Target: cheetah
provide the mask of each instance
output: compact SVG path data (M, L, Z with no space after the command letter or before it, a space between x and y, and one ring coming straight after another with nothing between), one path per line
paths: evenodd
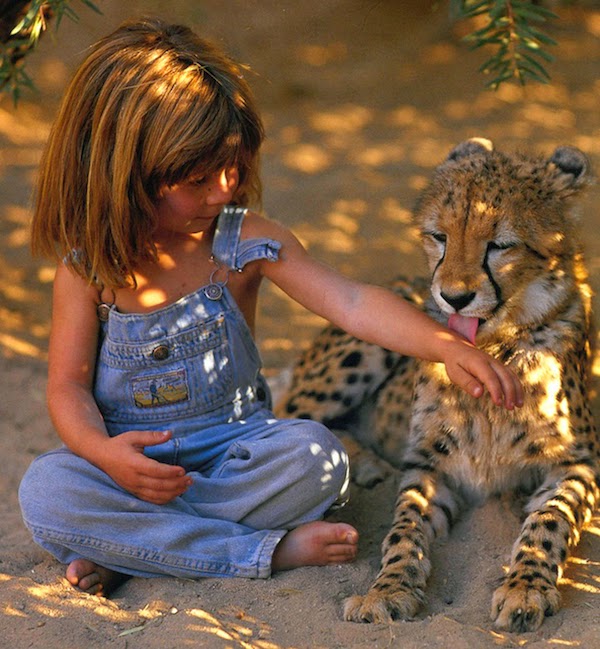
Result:
M344 604L344 617L347 621L381 623L413 618L424 601L432 541L447 534L462 509L501 494L527 494L524 521L511 553L510 567L493 594L490 615L496 628L516 632L534 631L560 607L557 584L568 554L578 542L582 527L590 520L600 492L600 445L590 408L589 390L595 338L591 310L592 297L579 240L575 199L591 178L586 156L575 147L560 146L549 159L516 153L499 153L488 139L477 138L458 144L435 170L414 211L430 273L428 281L397 281L394 289L504 363L521 378L525 394L525 406L512 412L495 406L487 394L477 400L450 383L442 364L411 359L357 340L332 326L322 332L294 369L291 384L278 409L279 414L318 419L333 428L344 429L352 460L359 443L401 470L392 526L383 542L381 569L366 595L352 595ZM358 482L369 485L382 477L382 467L368 454L367 470L359 468Z

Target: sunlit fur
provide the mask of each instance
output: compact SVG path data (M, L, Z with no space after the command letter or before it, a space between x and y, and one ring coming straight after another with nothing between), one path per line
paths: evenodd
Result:
M588 388L595 335L591 323L591 295L578 238L573 199L588 180L589 170L584 156L576 149L561 146L550 159L498 153L488 141L477 140L461 143L437 169L417 205L414 219L420 230L430 270L428 311L443 323L455 311L482 319L475 344L508 364L520 377L526 394L524 407L511 411L495 406L487 395L475 400L450 382L442 365L410 360L353 339L333 328L324 331L300 362L279 412L319 419L349 433L402 470L393 524L384 542L381 570L366 596L353 596L345 603L344 618L359 622L385 622L414 616L424 600L426 582L430 571L429 546L434 537L446 534L463 508L504 492L528 493L527 515L512 552L510 569L492 597L492 617L497 627L518 632L535 630L560 604L557 582L569 552L578 541L581 528L589 521L598 498L600 446L590 409ZM358 453L354 442L355 480L365 485L383 477L374 455ZM398 282L395 289L418 304L422 302L422 285Z
M84 278L114 287L126 285L139 262L154 258L152 236L156 225L154 205L161 186L178 184L195 174L208 175L235 164L240 170L240 184L233 199L238 203L259 202L258 154L264 130L242 68L211 43L193 34L187 27L166 24L156 18L126 23L94 45L78 68L64 96L41 163L32 230L33 253L69 259Z

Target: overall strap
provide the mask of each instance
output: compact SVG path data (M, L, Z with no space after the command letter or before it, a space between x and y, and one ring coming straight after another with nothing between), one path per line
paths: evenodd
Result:
M228 268L238 270L236 263L237 252L243 220L248 209L235 206L227 205L221 212L218 217L217 226L213 240L212 253L216 261L224 265Z
M233 206L226 206L218 217L217 226L213 241L212 252L213 256L217 262L232 270L241 272L246 264L257 259L267 259L271 261L277 261L281 245L279 241L267 238L257 238L240 241L240 235L243 221L248 208Z

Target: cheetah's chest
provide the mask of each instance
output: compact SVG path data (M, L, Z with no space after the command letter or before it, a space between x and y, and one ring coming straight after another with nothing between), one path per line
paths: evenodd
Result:
M558 401L559 390L529 395L523 408L511 411L495 406L487 395L479 399L474 399L449 383L443 368L435 364L423 363L416 384L408 447L408 453L422 454L432 462L436 470L473 500L482 500L493 494L520 488L532 488L549 468L571 457L574 440L565 406Z

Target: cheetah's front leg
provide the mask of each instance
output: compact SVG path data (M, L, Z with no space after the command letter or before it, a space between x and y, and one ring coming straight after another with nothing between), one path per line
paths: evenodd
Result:
M344 616L347 621L381 623L399 619L408 619L415 615L425 599L425 585L430 572L429 547L432 539L447 532L458 510L458 503L454 494L447 488L438 484L433 474L429 475L413 470L406 475L400 487L393 524L383 543L382 567L375 581L365 596L354 595L345 601Z
M554 614L560 607L560 595L557 588L557 581L562 572L569 550L579 542L580 529L591 517L598 495L594 472L589 466L581 464L570 467L568 474L557 481L556 476L549 478L533 497L528 507L531 512L525 521L520 535L513 548L510 568L501 585L494 593L491 616L497 627L514 632L534 631L542 624L544 617Z

